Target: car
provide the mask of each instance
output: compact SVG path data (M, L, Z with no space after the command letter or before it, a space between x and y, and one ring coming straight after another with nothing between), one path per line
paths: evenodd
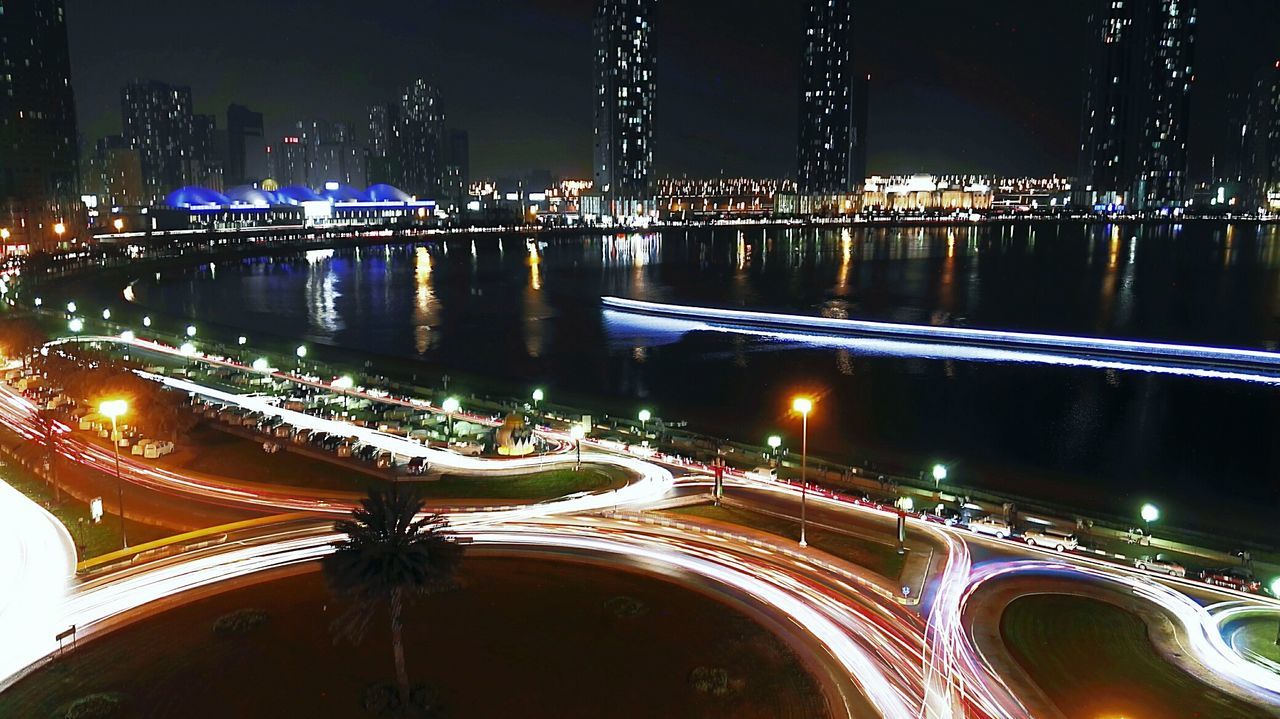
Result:
M311 434L308 439L308 443L313 446L320 447L329 439L330 435L326 432L318 431Z
M995 537L999 539L1006 539L1013 535L1013 531L1009 523L1002 519L988 516L970 522L968 526L969 530L980 534L984 534Z
M293 436L293 441L298 444L303 444L308 443L313 430L306 428L297 429Z
M473 443L460 442L449 445L449 449L463 456L476 457L480 456L484 450L481 445Z
M1075 536L1071 534L1058 532L1047 529L1034 529L1025 531L1022 536L1025 543L1030 546L1047 548L1060 552L1077 550L1079 543Z
M411 475L420 476L424 474L429 470L430 466L425 457L415 456L410 459L406 466L407 473Z
M1165 558L1161 555L1156 555L1153 557L1142 557L1134 560L1134 566L1140 570L1169 575L1175 577L1186 577L1186 569L1181 565Z
M1228 567L1228 568L1204 570L1200 574L1200 579L1204 582L1211 585L1254 594L1261 593L1262 585L1251 571L1242 567Z
M778 471L776 467L768 466L758 466L747 473L747 478L765 481L776 481L778 478Z

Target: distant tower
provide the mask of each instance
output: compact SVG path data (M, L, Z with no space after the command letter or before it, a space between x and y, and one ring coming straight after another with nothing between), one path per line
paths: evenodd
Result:
M1252 84L1245 122L1242 128L1243 147L1242 172L1243 198L1246 204L1245 209L1269 208L1273 212L1280 211L1280 59L1259 73Z
M228 163L226 169L226 183L230 186L245 184L262 179L262 164L265 160L264 131L263 115L239 104L232 104L227 107L226 118L228 145Z
M0 0L0 229L8 230L10 244L39 244L57 241L52 229L56 221L72 223L79 188L78 147L75 111L71 86L67 28L63 0Z
M1084 204L1113 204L1148 210L1177 207L1184 203L1187 181L1187 138L1194 71L1192 62L1196 24L1196 0L1098 0L1090 17L1092 53L1088 67L1076 200Z
M855 84L859 95L864 94L866 79L854 77L851 52L852 38L851 0L808 0L801 74L798 156L798 189L803 194L838 194L848 192L860 183L859 172L865 173L865 102L858 108L855 102ZM861 125L861 133L854 128Z
M596 97L595 111L594 164L595 189L602 194L611 207L611 214L630 214L652 195L653 141L653 116L655 93L655 59L651 41L652 20L657 0L597 0L594 22Z
M1146 105L1138 156L1138 176L1133 198L1141 209L1157 209L1183 206L1187 187L1187 145L1192 87L1194 79L1193 56L1196 22L1196 0L1149 0L1145 21L1150 26L1146 32L1145 71L1145 92L1140 95Z
M124 136L140 155L144 192L149 199L154 200L175 189L193 182L192 164L194 152L195 123L190 88L173 86L160 82L147 82L137 81L126 86L121 93Z

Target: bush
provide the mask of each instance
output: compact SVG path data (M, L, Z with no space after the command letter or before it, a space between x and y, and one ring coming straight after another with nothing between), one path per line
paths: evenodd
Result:
M633 597L625 596L615 596L605 601L604 606L609 613L618 618L627 618L639 616L647 612L648 608L646 604L640 600Z
M729 692L729 674L725 668L699 666L692 670L689 677L689 683L697 692L718 696L723 696Z
M105 719L119 715L122 707L122 696L114 693L95 693L80 698L72 702L62 716L66 719Z
M264 624L268 618L267 613L261 610L246 608L226 614L215 620L213 628L215 635L224 637L244 634Z

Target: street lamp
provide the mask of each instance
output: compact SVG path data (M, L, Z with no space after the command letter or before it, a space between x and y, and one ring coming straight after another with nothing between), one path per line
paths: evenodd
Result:
M131 343L136 340L136 336L134 332L130 330L123 330L120 335L121 340Z
M122 231L124 226L124 222L122 218L116 218L113 222L113 226L117 233Z
M267 359L263 358L258 358L253 361L251 366L254 371L263 372L270 372L270 365Z
M792 410L802 415L802 464L801 481L802 487L800 539L798 544L802 547L807 547L806 534L807 477L807 418L813 407L813 402L811 398L801 396L793 399Z
M585 435L585 428L580 424L575 423L570 429L570 436L575 440L576 458L575 471L580 470L581 462L581 442Z
M67 230L66 225L62 222L57 222L54 226L54 231L60 240Z
M74 333L78 333L82 332L84 328L84 324L83 320L77 317L78 318L73 318L69 321L68 326L69 330Z
M185 331L187 337L192 338L196 336L197 332L197 328L193 325L188 325Z
M539 403L544 399L545 395L543 389L539 388L535 388L532 393L532 398L534 405L535 413L537 412Z
M948 472L946 466L939 464L935 464L932 469L932 476L935 481L935 489L940 489L941 482L947 480Z
M772 435L767 438L767 444L771 449L771 450L775 464L779 464L779 456L782 439L780 435Z
M448 425L448 434L451 439L453 435L453 414L460 410L460 403L458 399L454 397L448 397L442 404L442 409L446 414Z
M152 322L150 316L144 316L142 322L145 327L151 327Z
M242 347L247 344L247 337L243 336L239 336L238 339L238 344Z
M74 314L77 310L77 304L73 301L69 301L66 306L67 313Z
M645 426L652 416L650 410L646 409L641 409L638 414L638 418L642 426L642 435L645 435Z
M1159 520L1160 516L1160 510L1156 505L1149 503L1145 503L1140 510L1140 515L1146 525L1146 531L1149 538L1151 533L1150 528L1151 523Z
M905 554L906 524L906 513L913 511L914 503L911 497L904 496L899 498L896 503L898 509L897 526L898 535L897 552L900 555Z
M109 309L103 309L102 316L103 320L109 320L111 317L111 313Z
M123 500L123 486L120 466L118 429L117 420L128 411L127 401L118 399L101 402L99 412L103 415L109 417L112 423L112 432L111 436L114 452L117 483L118 505L121 539L123 548L128 548L125 524L125 514Z
M9 228L0 228L0 241L8 241L11 235Z
M349 376L345 375L336 379L332 383L332 387L338 390L343 397L344 411L349 410L347 391L351 389L354 385L354 380Z

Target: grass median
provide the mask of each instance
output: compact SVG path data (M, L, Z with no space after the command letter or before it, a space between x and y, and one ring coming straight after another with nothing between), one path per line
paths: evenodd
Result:
M579 492L597 492L620 488L628 483L628 474L622 469L585 465L580 470L562 469L521 475L484 477L478 476L445 475L438 480L420 482L415 485L428 499L506 499L526 501L539 501L552 499Z
M1261 711L1200 682L1163 659L1151 644L1145 624L1138 616L1107 603L1083 597L1064 595L1031 595L1014 600L1006 609L1000 623L1004 641L1017 661L1067 719L1096 719L1100 717L1126 717L1132 719L1154 719L1166 717L1211 717L1215 719L1256 719Z
M890 579L897 579L902 573L906 555L899 555L894 544L884 543L850 534L828 530L810 524L806 531L806 540L810 546L860 566ZM799 541L799 524L796 520L734 507L718 506L707 504L669 510L674 514L698 517L739 525L795 541Z

